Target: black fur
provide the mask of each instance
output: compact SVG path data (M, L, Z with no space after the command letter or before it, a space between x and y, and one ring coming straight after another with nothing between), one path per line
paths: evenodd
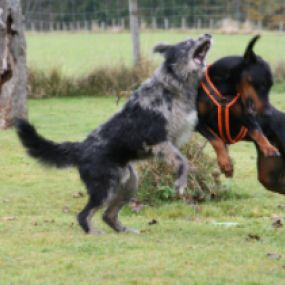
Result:
M121 112L116 115L99 130L99 136L104 140L108 141L107 144L106 154L109 159L119 164L124 165L131 160L138 159L145 155L144 145L154 145L166 140L167 136L166 129L166 119L159 113L151 110L143 109L137 103L129 101L122 112Z
M91 224L91 219L95 211L106 205L107 207L103 215L103 220L115 230L119 232L133 231L122 225L118 219L118 214L123 205L127 203L137 190L137 176L130 162L161 154L162 159L173 164L172 167L179 173L175 185L178 194L182 194L187 185L188 162L176 147L184 142L185 136L189 139L197 121L197 115L195 105L198 84L206 56L211 44L211 39L209 35L199 37L196 41L188 40L177 45L171 45L171 49L179 50L184 54L176 58L176 78L166 70L163 63L155 72L153 76L145 81L131 96L123 108L109 120L94 131L83 142L75 142L55 143L40 136L33 127L27 121L19 120L16 125L19 137L27 152L42 163L59 167L74 166L78 168L81 179L87 188L89 200L84 208L77 216L79 223L84 231L90 233L99 233ZM157 46L156 51L163 53L169 46Z
M132 102L128 102L122 111L117 114L98 129L93 131L83 142L79 143L66 142L58 144L46 139L39 135L33 126L24 120L18 119L16 125L19 137L29 154L44 164L53 165L57 167L78 166L84 168L85 163L92 159L93 163L106 161L125 167L130 160L135 160L144 157L147 153L144 148L145 145L154 145L166 140L166 120L160 113L149 110L143 109L137 104ZM97 169L97 165L93 165L91 169ZM96 160L93 159L96 155Z
M18 135L22 143L27 150L28 154L44 164L59 167L75 166L78 167L81 179L84 183L89 194L89 201L85 207L78 215L78 221L84 231L90 232L90 228L87 223L89 214L92 209L101 207L103 202L108 198L110 192L119 192L118 186L121 178L120 174L120 170L127 166L130 161L147 157L152 154L143 147L146 145L151 146L159 143L167 139L166 126L166 120L161 114L152 110L143 109L135 102L131 101L126 104L124 108L106 123L96 130L95 130L82 142L74 142L55 143L40 136L32 125L23 119L18 119L16 125Z
M22 119L17 119L16 124L17 131L22 143L25 147L29 155L37 159L44 164L50 165L58 167L66 167L76 165L78 164L78 162L80 151L80 143L71 143L67 142L59 144L57 144L40 136L32 125L31 125L26 121Z
M231 132L235 137L239 132L243 125L249 130L247 140L255 140L253 134L258 132L259 136L263 137L266 143L260 144L256 142L261 149L265 156L270 156L279 155L278 150L268 142L263 133L259 123L258 118L264 116L269 116L272 110L269 101L269 93L273 83L272 75L270 67L261 57L256 55L253 50L254 45L260 36L255 36L249 43L243 56L230 56L219 59L210 66L208 70L209 75L213 83L223 96L229 98L233 98L239 92L239 88L245 80L248 85L252 88L261 107L260 111L250 112L248 106L253 105L253 98L244 93L235 105L236 112L230 112ZM201 85L198 92L197 100L199 117L199 123L197 128L200 133L211 142L217 143L218 139L209 129L213 130L217 134L219 133L218 129L217 114L217 108L205 93ZM231 163L228 158L227 169L219 163L221 170L228 176L233 176L233 169ZM224 147L224 154L228 152ZM219 153L217 153L218 157L219 160Z

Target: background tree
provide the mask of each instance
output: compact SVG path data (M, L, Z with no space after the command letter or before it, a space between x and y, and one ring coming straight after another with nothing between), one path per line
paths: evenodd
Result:
M26 58L26 45L23 30L23 18L21 13L20 0L0 0L0 70L1 76L0 85L1 89L0 96L0 128L2 129L12 127L15 117L27 117L26 96L27 77Z
M180 26L182 17L186 19L188 24L192 26L199 20L206 23L213 19L217 21L227 18L232 18L239 21L249 20L255 22L261 22L266 27L270 27L273 17L285 8L285 0L279 0L269 1L267 0L139 0L140 16L143 21L150 24L155 16L158 26L163 28L164 18L168 18L172 26ZM94 20L98 22L104 22L107 26L123 18L128 19L128 0L108 0L104 1L96 0L84 0L80 1L72 0L22 0L24 13L28 21L39 22L37 23L48 22L63 22L67 23Z

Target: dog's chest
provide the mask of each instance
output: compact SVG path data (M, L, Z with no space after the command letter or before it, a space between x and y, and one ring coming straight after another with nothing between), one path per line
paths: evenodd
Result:
M169 121L169 137L170 139L175 145L180 146L188 142L197 123L198 119L197 112L194 108L189 108L191 107L184 104L186 103L180 102L173 105L173 107L171 117Z

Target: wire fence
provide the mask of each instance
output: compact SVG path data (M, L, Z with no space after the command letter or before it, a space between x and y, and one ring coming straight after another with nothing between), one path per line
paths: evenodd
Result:
M250 0L238 1L240 0L218 1L204 0L189 0L187 5L180 5L174 4L180 1L173 1L172 5L165 5L164 1L152 1L157 3L151 7L139 6L139 16L140 28L152 30L159 29L223 29L232 31L265 29L283 31L285 30L285 0L283 5L279 0L267 1L271 3L271 10L265 7L254 7L245 3L250 3ZM25 17L25 26L27 31L51 32L56 31L99 31L112 30L116 31L129 29L129 15L127 1L102 1L107 5L98 7L98 1L88 1L93 5L81 7L75 0L64 0L60 1L52 0L23 0L23 10ZM108 6L108 2L116 3L116 5Z

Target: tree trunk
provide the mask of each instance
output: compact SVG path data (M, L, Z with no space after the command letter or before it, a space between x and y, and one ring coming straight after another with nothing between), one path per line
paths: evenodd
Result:
M27 98L27 78L26 55L26 44L24 34L24 29L23 18L21 10L21 0L0 0L0 77L0 129L4 129L13 126L14 118L18 117L25 118L27 115L26 96Z
M129 6L130 22L130 26L132 37L133 49L134 65L137 66L139 65L141 58L140 51L140 47L139 28L139 24L138 5L138 1L136 0L129 0Z

